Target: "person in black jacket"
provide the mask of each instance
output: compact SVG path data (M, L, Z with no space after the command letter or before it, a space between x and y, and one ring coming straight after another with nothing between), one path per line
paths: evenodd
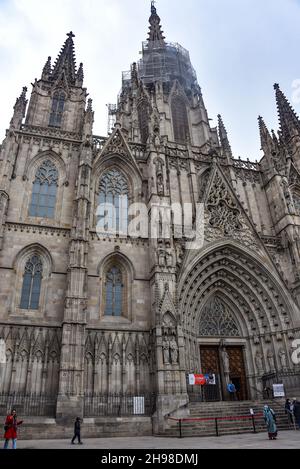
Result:
M81 441L81 424L82 420L78 417L77 416L74 426L74 436L72 440L71 444L75 444L76 437L77 439L78 437L78 443L80 444L84 444Z
M295 420L300 430L300 403L297 399L294 403L293 409Z

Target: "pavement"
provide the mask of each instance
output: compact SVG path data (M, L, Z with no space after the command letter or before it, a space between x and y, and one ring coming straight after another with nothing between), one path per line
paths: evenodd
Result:
M175 449L300 449L300 431L287 431L279 433L277 441L269 441L267 433L234 435L217 437L212 437L198 438L200 437L178 439L180 438L146 437L89 439L84 439L84 433L82 436L83 445L71 445L69 440L42 440L26 441L18 440L18 449L69 449L74 451L91 449L106 450L113 450L124 449L128 450L141 449L166 449L170 450Z

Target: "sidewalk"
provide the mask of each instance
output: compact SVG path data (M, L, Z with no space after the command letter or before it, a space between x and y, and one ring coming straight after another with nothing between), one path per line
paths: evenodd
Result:
M18 440L18 449L70 449L74 450L95 449L187 449L300 449L300 431L286 431L279 434L277 441L269 441L267 433L235 435L217 437L201 438L186 438L182 439L174 438L149 437L133 438L122 438L94 439L84 440L84 432L82 432L82 439L84 443L82 446L70 444L72 435L70 435L70 440L42 440L26 441Z

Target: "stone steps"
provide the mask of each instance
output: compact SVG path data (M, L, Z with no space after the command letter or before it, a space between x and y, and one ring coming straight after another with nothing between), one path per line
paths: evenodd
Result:
M201 403L189 403L190 416L187 419L201 418L205 419L210 418L214 420L200 422L190 421L182 422L182 434L184 437L205 436L216 436L216 427L215 418L250 416L250 409L253 409L255 415L262 415L255 418L255 422L256 432L267 432L263 416L263 408L266 402L260 401L248 401L246 402ZM218 420L218 427L219 435L229 435L250 433L254 432L252 420L250 417L249 420ZM281 402L274 402L270 405L276 413L278 431L290 430L292 427L289 423L284 410L284 404ZM174 437L179 437L179 422L169 420L169 426L165 431L163 436Z

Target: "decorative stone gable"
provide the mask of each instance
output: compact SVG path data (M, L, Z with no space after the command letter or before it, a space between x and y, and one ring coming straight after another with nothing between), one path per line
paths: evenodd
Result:
M218 171L215 174L206 203L206 208L210 215L209 224L212 228L218 228L223 232L225 236L229 235L242 228L241 217L241 212L237 203L232 196L225 182Z

